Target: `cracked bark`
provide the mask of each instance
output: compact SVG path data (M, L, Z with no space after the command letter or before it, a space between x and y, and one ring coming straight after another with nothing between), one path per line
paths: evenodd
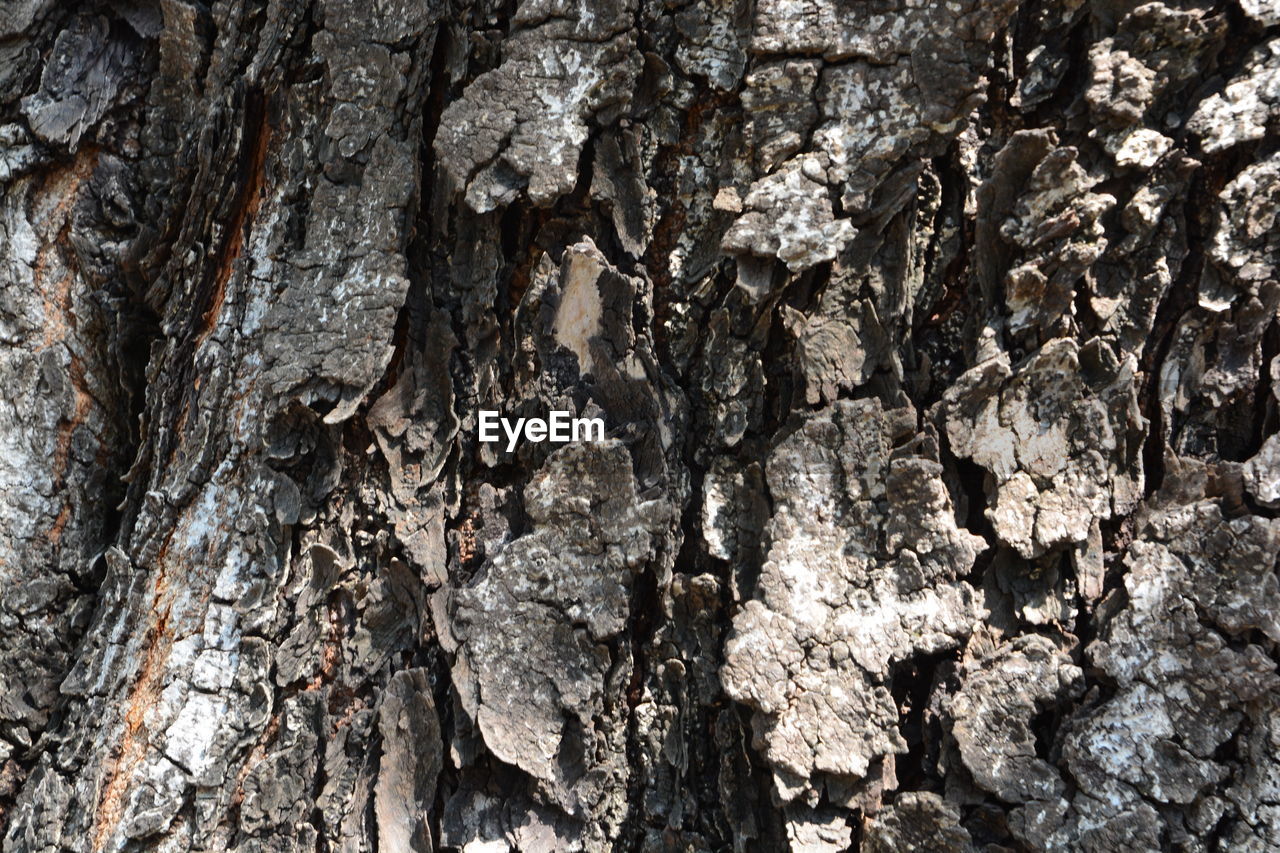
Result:
M1279 16L1269 2L980 2L920 6L892 0L619 0L587 5L555 1L13 0L0 14L0 823L4 851L347 850L849 850L1262 851L1280 848L1280 581L1280 551ZM476 441L480 408L520 417L559 409L606 420L604 443L495 445Z

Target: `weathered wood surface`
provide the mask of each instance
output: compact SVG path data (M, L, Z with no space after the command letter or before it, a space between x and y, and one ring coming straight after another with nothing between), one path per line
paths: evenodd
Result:
M1273 2L723 0L481 0L9 0L0 11L0 811L4 851L348 850L1263 851L1280 849L1280 432L1280 136L1280 11ZM606 443L505 447L475 440L480 408L521 416L561 409L606 419Z

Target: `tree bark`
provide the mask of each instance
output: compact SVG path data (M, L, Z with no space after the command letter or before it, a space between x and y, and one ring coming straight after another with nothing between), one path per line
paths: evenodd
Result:
M11 0L0 13L0 816L4 851L352 850L1209 851L1280 849L1280 417L1280 144L1280 14L1271 2L729 0L469 3L465 0ZM481 409L516 418L566 411L606 422L604 442L479 442Z

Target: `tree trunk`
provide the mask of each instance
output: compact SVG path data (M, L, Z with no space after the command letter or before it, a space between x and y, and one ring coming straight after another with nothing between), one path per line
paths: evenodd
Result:
M1273 3L770 0L447 2L443 0L7 0L0 19L0 816L5 851L264 850L1264 851L1280 849L1280 436L1280 219L1280 14ZM481 410L513 419L561 411L605 421L605 441L479 441Z

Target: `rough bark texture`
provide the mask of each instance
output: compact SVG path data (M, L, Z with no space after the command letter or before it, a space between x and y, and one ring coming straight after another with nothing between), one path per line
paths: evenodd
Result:
M1280 10L1272 0L960 0L947 4L906 0L8 0L0 11L0 823L5 851L841 851L1272 851L1280 849L1280 282ZM604 443L479 444L479 409L523 417L562 409L607 422Z

